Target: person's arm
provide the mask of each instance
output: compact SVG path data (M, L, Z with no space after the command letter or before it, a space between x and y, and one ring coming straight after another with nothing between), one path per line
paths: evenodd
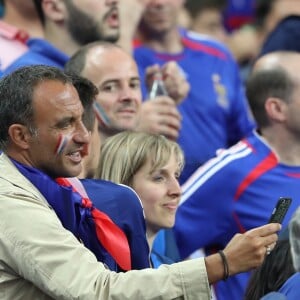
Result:
M117 44L123 48L123 49L129 53L132 53L133 49L133 40L137 30L140 20L145 9L147 4L148 4L149 0L128 0L124 1L120 1L119 5L120 27L120 36Z
M71 233L64 229L53 211L43 203L41 199L25 194L20 190L9 195L0 195L1 206L0 211L1 216L0 225L0 257L8 266L6 275L15 279L15 284L22 281L27 290L31 290L32 299L42 298L44 294L55 299L139 299L200 299L210 299L210 290L206 274L204 260L200 259L194 262L185 262L167 266L162 266L159 270L147 269L122 273L117 273L107 270L102 263L97 262L95 256L81 244L77 240ZM23 292L19 285L18 292Z
M55 214L41 199L24 194L20 189L5 195L1 193L0 198L1 203L0 212L0 256L6 267L5 273L2 269L2 284L9 284L11 293L19 293L23 291L19 298L26 299L25 295L30 291L31 299L42 298L45 294L55 299L147 299L210 299L210 291L209 284L223 278L223 268L219 257L213 256L203 259L197 259L178 263L171 265L163 265L158 269L148 269L123 273L117 273L106 270L102 263L97 262L95 257L91 252L78 242L74 236L62 227ZM228 261L230 275L239 272L246 271L262 262L265 251L265 246L274 243L277 238L275 232L281 229L279 225L273 223L252 231L252 234L237 235L224 251ZM8 279L3 282L4 278Z

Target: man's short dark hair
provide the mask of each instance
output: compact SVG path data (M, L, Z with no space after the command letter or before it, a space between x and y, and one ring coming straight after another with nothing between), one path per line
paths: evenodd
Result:
M273 97L279 98L283 101L287 102L291 101L292 94L295 86L292 80L286 70L279 66L275 66L277 67L262 70L254 71L249 77L247 83L246 90L246 94L253 114L260 129L269 125L269 120L265 108L265 103L268 98Z
M72 84L72 79L58 68L42 65L34 65L20 68L8 75L4 77L0 80L0 149L5 150L9 140L9 136L8 132L9 128L12 124L21 124L27 127L33 135L35 133L36 129L34 122L33 95L35 87L44 81L50 80L59 81L65 84L69 83Z
M70 74L71 79L72 77L73 84L76 89L83 107L84 109L83 118L83 122L85 126L89 131L93 131L94 126L95 122L94 103L97 93L98 95L98 90L94 84L89 80L78 75L73 73L74 74Z

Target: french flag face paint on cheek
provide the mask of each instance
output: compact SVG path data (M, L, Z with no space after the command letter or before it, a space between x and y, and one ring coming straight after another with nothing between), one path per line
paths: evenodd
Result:
M60 155L63 151L71 138L71 135L65 135L61 134L60 133L59 138L57 145L55 149L55 153L56 155Z
M108 128L109 126L110 128L110 122L108 117L104 110L98 102L94 102L93 106L95 114L100 126Z

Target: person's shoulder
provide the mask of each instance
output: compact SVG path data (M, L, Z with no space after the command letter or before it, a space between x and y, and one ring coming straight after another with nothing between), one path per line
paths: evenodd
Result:
M23 192L19 186L15 184L15 182L14 177L19 174L18 173L11 163L5 155L5 154L1 153L0 158L0 166L1 170L0 179L0 187L1 185L0 193L0 197L6 197L6 198L16 192L18 194L23 194ZM18 177L15 178L18 180ZM3 206L1 205L0 205L1 208Z
M225 178L231 178L231 185L233 185L233 182L237 183L242 174L246 173L251 166L249 164L249 158L253 152L253 150L249 144L248 139L244 139L229 148L225 149L220 149L216 151L216 156L212 158L205 163L194 172L182 186L183 195L182 199L186 198L189 194L191 189L195 189L196 186L208 186L212 187L215 186L216 182L223 182ZM226 185L225 188L229 187L229 185Z
M117 192L126 192L129 190L130 190L128 186L118 184L111 181L104 180L100 179L82 179L80 180L84 186L90 188L94 188L104 190L109 190Z
M295 51L300 52L300 33L299 29L300 23L300 15L289 15L281 20L276 26L263 43L259 57L268 53L276 51Z
M37 188L25 177L20 173L14 164L6 154L2 153L0 155L0 170L1 168L0 177L0 195L1 201L0 210L4 210L10 207L24 207L33 205L37 205L41 207L50 208L47 202ZM21 199L23 201L16 201Z
M21 67L32 65L46 65L58 67L62 68L64 60L67 62L68 56L57 49L46 40L41 38L33 38L28 40L28 50L4 70L3 75L7 75L12 72Z
M110 198L120 199L120 201L127 202L129 201L135 203L138 199L138 203L140 202L138 197L136 193L133 189L128 186L100 179L82 179L81 181L87 191L87 193L92 192L97 193L97 192L101 193L103 199L104 194L105 196L106 194Z
M270 292L260 299L261 300L287 300L287 299L284 294L277 292Z
M298 272L297 272L291 276L283 285L279 290L279 292L288 297L287 298L287 299L296 300L298 300L300 296L300 291L299 287L300 281L300 273Z
M3 75L7 75L11 73L19 68L26 66L33 65L41 64L42 60L42 56L38 53L36 53L29 48L28 48L26 52L14 61L4 70Z
M235 169L237 165L238 165L254 151L252 145L252 141L253 137L251 133L249 136L241 140L234 145L226 149L218 149L216 152L216 157L212 159L205 164L204 167L205 165L212 166L219 166L220 169L231 169L232 167ZM239 169L238 167L237 170Z
M0 36L8 40L13 41L17 41L21 43L25 44L29 37L29 34L25 31L16 27L1 20L0 21Z
M227 49L226 45L207 35L197 33L193 31L185 30L180 31L180 32L182 39L183 42L185 46L196 51L199 51L210 56L212 56L220 58L224 60L232 59L232 55L228 48Z
M42 52L46 51L51 51L49 52L57 51L61 51L47 40L48 39L37 37L33 37L29 39L28 38L27 45L33 54L36 53L42 53L45 57L46 55L47 54Z

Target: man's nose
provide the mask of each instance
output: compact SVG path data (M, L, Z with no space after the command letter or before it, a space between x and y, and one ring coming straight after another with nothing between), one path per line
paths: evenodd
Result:
M134 92L130 86L123 86L121 90L120 91L119 96L119 100L122 101L128 100L132 100L136 97L134 96L135 90Z
M85 126L82 121L80 121L77 126L76 131L73 137L74 141L81 144L85 144L89 143L90 139L90 134L86 127Z

